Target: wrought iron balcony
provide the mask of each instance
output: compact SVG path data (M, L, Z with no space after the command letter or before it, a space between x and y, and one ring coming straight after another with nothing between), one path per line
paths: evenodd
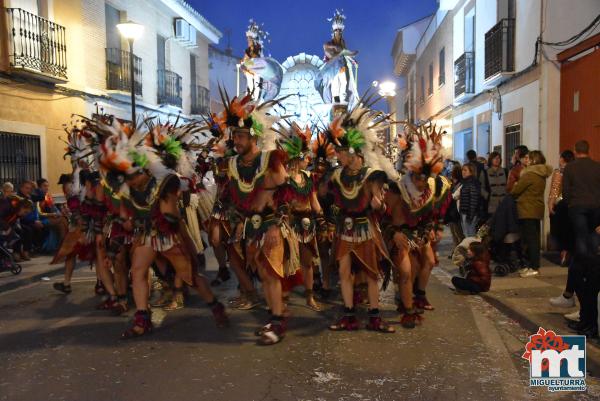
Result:
M11 70L21 72L49 82L58 83L63 83L67 81L66 28L44 18L26 11L20 8L6 8L7 16L9 62Z
M174 72L163 69L158 69L158 83L157 98L158 104L166 104L173 105L178 107L182 107L182 77Z
M501 20L485 34L485 64L484 75L486 80L491 77L503 72L514 72L515 18L506 18Z
M455 78L455 97L474 93L474 81L475 63L474 52L465 52L454 62Z
M108 90L117 90L131 92L130 73L130 53L117 48L106 48L106 85ZM134 55L134 71L135 91L136 95L142 95L142 59Z
M206 115L210 113L210 93L208 89L202 86L198 85L192 85L191 90L191 97L192 101L191 110L191 114L196 115Z

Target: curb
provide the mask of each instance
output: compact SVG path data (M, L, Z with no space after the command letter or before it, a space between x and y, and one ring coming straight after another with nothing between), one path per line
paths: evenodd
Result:
M540 326L540 325L532 320L524 314L509 306L500 300L494 297L484 293L480 293L481 298L510 318L516 321L519 325L532 334L537 332ZM592 353L586 351L586 366L589 376L600 377L600 358L596 358ZM586 343L586 350L589 350L590 342L589 339ZM592 346L593 347L597 349L597 347Z
M9 283L0 284L0 293L16 289L23 286L40 281L42 277L51 277L56 276L60 274L64 271L64 265L60 265L55 268L50 269L36 274L32 276L18 280L13 281ZM84 264L76 264L74 271L86 265Z

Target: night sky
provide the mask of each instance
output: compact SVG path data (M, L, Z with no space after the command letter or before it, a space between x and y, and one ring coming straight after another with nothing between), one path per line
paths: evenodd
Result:
M191 4L206 18L224 34L218 46L225 49L228 41L227 30L231 30L231 44L235 54L241 56L246 46L245 33L250 17L259 23L264 23L264 29L270 33L271 43L265 44L265 53L282 62L288 57L303 52L323 57L322 44L331 38L331 23L326 19L332 17L335 9L343 9L346 19L344 36L348 48L360 51L356 58L359 64L359 91L361 95L374 80L382 81L394 78L390 52L397 29L434 12L438 6L436 0L252 0L186 0Z

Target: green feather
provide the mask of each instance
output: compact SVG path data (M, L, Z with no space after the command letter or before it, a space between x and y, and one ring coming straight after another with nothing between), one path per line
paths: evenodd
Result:
M360 150L366 143L365 139L363 135L360 131L355 128L351 128L347 130L346 135L345 135L348 142L348 146L355 149L356 150Z
M134 151L130 151L128 154L132 159L135 164L136 165L142 168L143 168L147 165L149 161L147 155L138 153L139 152Z
M302 152L303 145L302 140L298 137L295 136L287 140L282 142L282 146L291 159L299 157Z
M162 144L164 148L167 153L173 156L177 159L179 159L183 151L182 147L180 142L172 137L168 137Z
M251 116L252 122L252 128L257 136L261 136L263 133L263 128L264 128L262 124L258 122L259 121L252 117Z

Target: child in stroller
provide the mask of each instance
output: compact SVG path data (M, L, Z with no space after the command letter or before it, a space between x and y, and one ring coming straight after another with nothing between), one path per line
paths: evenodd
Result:
M19 218L31 212L33 206L32 202L26 199L22 199L17 197L3 198L0 203L0 272L6 271L10 271L15 275L20 273L22 269L20 265L16 262L11 250L16 251L20 250L22 245L21 238L18 233L20 229Z
M497 264L493 270L495 275L500 276L505 276L518 270L525 266L522 254L522 250L520 240L518 217L515 200L512 196L508 195L501 200L496 211L489 221L490 233L489 243L490 253L493 259Z

